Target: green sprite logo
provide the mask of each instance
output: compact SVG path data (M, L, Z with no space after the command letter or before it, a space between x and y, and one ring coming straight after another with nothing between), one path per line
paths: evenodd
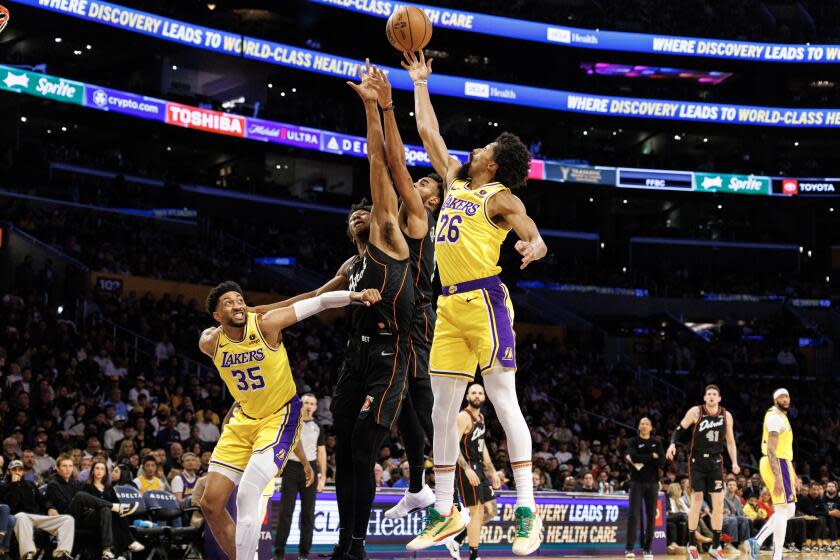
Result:
M84 101L84 84L70 80L31 72L23 70L18 70L7 67L0 67L0 88L63 102L72 103L81 105Z
M747 194L761 194L765 195L770 194L770 190L771 183L768 177L749 175L716 174L702 173L694 173L694 190L706 192L717 192Z

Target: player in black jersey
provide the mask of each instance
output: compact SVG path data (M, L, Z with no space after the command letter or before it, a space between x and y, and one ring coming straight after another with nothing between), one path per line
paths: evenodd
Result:
M712 522L713 540L709 553L714 560L726 560L725 554L720 545L724 506L723 463L723 451L728 450L732 464L732 472L737 475L740 471L737 460L737 449L734 435L732 414L720 406L721 397L720 390L717 385L707 385L704 394L704 405L694 406L689 410L673 433L671 443L666 453L667 460L673 460L677 444L685 433L691 429L691 437L688 460L689 474L692 491L691 507L689 514L687 552L689 560L699 560L699 555L696 545L695 534L705 493L710 493L712 500Z
M371 73L371 84L377 91L379 104L384 114L385 148L387 162L393 182L401 199L398 215L399 226L406 239L410 251L411 277L414 287L415 306L411 329L408 386L408 395L403 404L399 419L399 428L404 440L410 470L409 486L400 502L384 514L388 518L398 518L433 505L435 500L434 491L424 483L425 439L432 443L433 431L431 416L433 401L429 371L429 359L436 315L432 302L432 280L434 272L434 232L437 212L443 199L443 181L435 172L413 183L406 166L405 151L395 117L390 84L386 75L374 67Z
M409 249L398 223L398 202L385 160L383 131L377 104L377 94L370 84L371 67L359 68L361 83L348 83L362 99L365 108L372 205L360 204L353 207L348 220L348 233L358 252L341 266L336 276L315 293L339 289L360 289L364 286L376 287L381 293L381 301L373 307L360 307L352 309L350 338L331 404L336 430L336 495L339 511L339 540L333 552L333 558L351 560L367 559L364 546L374 495L373 465L382 443L396 421L406 391L410 349L409 339L414 305L414 290L409 263Z
M464 504L470 510L470 520L463 532L446 545L453 559L460 558L460 545L466 536L470 549L470 560L477 560L482 525L493 519L498 513L493 490L501 488L501 482L491 460L485 441L486 426L481 410L486 398L483 386L475 382L467 388L467 407L458 414L459 452L456 467L456 485Z

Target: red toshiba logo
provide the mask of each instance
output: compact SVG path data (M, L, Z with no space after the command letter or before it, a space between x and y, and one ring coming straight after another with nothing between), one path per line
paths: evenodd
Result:
M657 505L656 517L655 526L658 527L664 527L663 503L663 499L658 499L656 503Z
M782 188L783 194L794 195L798 194L798 180L794 179L783 179Z

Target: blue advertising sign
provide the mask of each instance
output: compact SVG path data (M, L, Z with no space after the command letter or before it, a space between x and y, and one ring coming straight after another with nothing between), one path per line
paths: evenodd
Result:
M669 190L693 190L693 173L684 171L655 170L645 169L637 169L619 168L617 178L617 186L638 189Z
M110 111L151 120L165 121L166 113L166 101L108 88L92 86L86 88L85 105L86 106L106 111Z
M411 3L383 1L330 0L307 0L311 2L387 19L398 6L411 5L424 9L433 26L456 30L577 48L735 60L806 63L840 63L840 45L788 44L777 44L690 37L685 37L598 30L552 25L544 23Z
M840 109L805 108L801 109L732 105L604 96L435 74L429 82L429 91L433 94L569 112L689 122L771 126L795 128L840 128ZM83 0L20 0L25 4L196 47L345 79L356 79L358 60L209 29L108 3ZM405 69L383 67L395 89L413 90L413 83Z

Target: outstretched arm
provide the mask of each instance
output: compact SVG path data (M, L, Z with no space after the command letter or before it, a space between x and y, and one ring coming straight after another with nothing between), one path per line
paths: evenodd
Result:
M218 340L219 334L222 331L220 326L207 328L203 331L199 341L199 347L202 352L208 356L213 357Z
M320 295L327 292L346 289L347 285L347 280L346 276L339 276L337 275L324 284L324 285L316 290L310 291L282 301L270 304L248 307L247 311L259 314L263 314L278 309L288 307L300 301Z
M401 64L408 71L414 83L415 99L415 109L418 131L435 170L440 176L445 178L447 188L455 177L460 164L459 160L449 155L445 142L440 133L439 124L431 102L428 86L428 80L432 72L432 63L433 59L425 60L424 52L419 51L419 59L413 51L404 53L406 61Z
M520 268L524 269L532 262L543 258L547 253L547 247L542 238L535 223L528 215L525 207L521 200L509 191L504 190L492 197L488 203L488 213L492 219L499 218L499 226L508 226L514 230L520 239L515 246L516 250L522 255L522 264Z
M385 148L386 160L394 184L401 198L406 211L405 220L407 228L406 234L413 239L420 239L428 233L428 221L424 204L418 190L414 188L414 184L406 166L405 148L398 127L394 113L394 108L391 92L391 86L386 74L374 66L371 76L371 84L377 92L379 105L382 109L384 116Z
M381 300L380 292L375 289L369 289L362 292L336 291L330 292L298 302L291 306L270 311L258 318L261 332L277 332L295 323L328 309L333 308L345 307L352 302L360 302L367 306L374 304Z

